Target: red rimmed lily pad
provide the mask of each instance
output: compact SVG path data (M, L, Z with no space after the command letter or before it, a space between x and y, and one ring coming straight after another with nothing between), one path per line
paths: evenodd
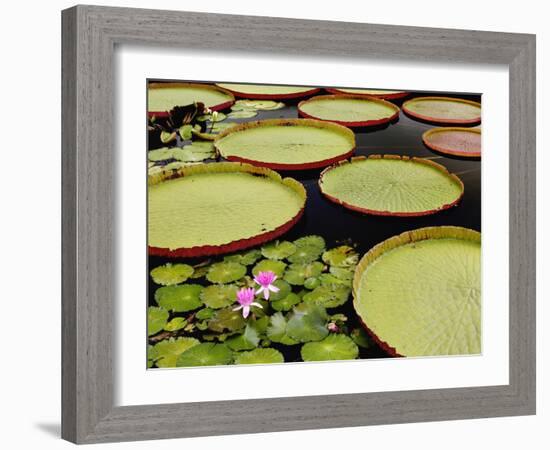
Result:
M456 98L442 97L419 97L407 101L403 103L402 108L405 113L413 118L432 123L445 124L454 124L461 125L476 124L481 122L481 104L474 101Z
M266 85L250 84L224 83L217 83L218 86L231 92L237 97L241 98L261 100L280 100L302 98L315 94L321 90L318 88L303 86Z
M425 145L429 148L437 152L448 155L461 157L474 158L481 158L481 128L451 127L442 127L440 128L434 128L427 131L423 134L422 139Z
M327 121L350 127L365 127L382 125L390 122L396 119L399 115L400 109L395 105L387 101L373 97L369 97L362 95L345 95L320 95L303 101L298 104L298 113L302 117Z
M182 106L191 104L196 102L200 102L215 112L229 108L235 101L233 94L227 90L214 85L195 83L175 82L169 83L150 83L148 86L148 116L167 117L170 110L176 106Z
M368 96L382 99L387 100L396 100L401 99L409 95L409 92L405 91L390 90L372 89L350 88L325 88L326 91L332 94L347 94Z
M158 173L149 177L148 214L148 242L150 255L173 257L192 257L230 253L258 245L276 238L286 232L295 225L303 214L306 198L306 191L302 184L291 178L283 178L277 173L269 169L242 163L222 163L200 164Z
M481 352L481 236L479 232L461 227L442 226L422 228L403 233L381 242L364 255L356 269L353 284L354 308L369 334L390 354L396 356L418 356L476 354Z
M445 167L430 160L412 157L393 155L372 155L368 157L352 158L351 162L345 161L324 170L319 178L319 187L326 198L349 209L367 214L388 216L411 217L433 214L456 205L462 198L464 191L464 185L456 175L449 173Z
M240 124L220 134L215 142L216 149L224 158L233 161L245 162L264 167L281 170L300 170L324 167L351 156L355 150L355 135L350 129L334 123L308 119L269 119Z

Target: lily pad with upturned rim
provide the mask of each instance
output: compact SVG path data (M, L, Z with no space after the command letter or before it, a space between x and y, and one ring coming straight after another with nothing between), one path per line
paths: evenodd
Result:
M149 177L148 214L148 235L149 253L157 256L190 257L228 253L258 245L276 238L294 226L302 216L307 194L302 184L291 178L283 178L272 170L247 164L222 162L214 164L202 164L182 168L168 173L162 172Z
M237 354L235 358L235 364L270 364L283 363L284 359L283 355L277 350L272 348L261 348L250 351Z
M335 94L344 94L361 95L378 98L386 100L394 100L401 99L409 95L409 92L405 91L375 89L348 88L325 88L328 93Z
M351 338L342 334L332 334L318 342L311 342L304 344L301 350L301 356L304 361L318 361L341 360L357 359L359 351L357 346Z
M384 100L372 97L367 97L359 95L320 95L303 101L298 104L298 110L300 117L329 121L349 127L360 127L379 126L390 122L396 119L399 115L400 110L396 105Z
M372 155L367 158L358 157L331 167L322 172L319 181L321 191L328 199L349 209L368 214L391 216L419 216L431 214L453 207L461 200L464 192L464 185L456 175L449 173L445 167L430 160L420 158L394 155Z
M201 343L190 348L181 354L178 358L176 364L177 367L207 366L219 365L226 365L231 363L233 359L232 351L225 344L205 343Z
M444 97L419 97L403 102L402 108L405 113L413 118L432 123L445 124L454 124L458 125L475 124L481 122L481 104L474 101L456 98Z
M168 263L166 264L152 269L150 273L153 280L156 284L167 286L179 284L184 282L193 275L194 270L192 266L185 264L176 264Z
M217 86L228 90L234 94L237 97L249 99L268 100L278 100L300 98L315 94L320 90L319 88L294 86L274 85L243 84L233 83L217 83Z
M200 102L213 111L218 111L228 108L234 103L235 99L232 93L227 90L214 85L194 83L177 82L169 83L154 83L148 84L148 106L149 116L162 117L167 117L170 110L177 106L184 106Z
M448 155L469 158L481 158L481 129L477 128L457 127L441 127L431 129L425 132L422 136L422 140L427 147L436 152Z
M176 312L185 312L200 308L202 305L200 298L200 294L203 288L202 286L195 284L181 284L183 285L168 286L162 287L156 290L155 295L155 300L160 307Z
M215 146L221 156L230 161L248 162L259 166L282 170L301 170L325 167L333 163L350 157L355 150L355 136L353 132L344 126L324 121L307 119L268 119L257 121L242 123L220 134L215 141Z
M481 350L481 236L479 232L461 227L442 226L422 228L406 232L383 241L364 255L357 267L353 283L355 310L369 332L382 348L392 355L413 356L479 354Z

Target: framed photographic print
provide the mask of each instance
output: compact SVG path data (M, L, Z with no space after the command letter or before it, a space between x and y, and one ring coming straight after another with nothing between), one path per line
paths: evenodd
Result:
M63 11L63 438L79 443L184 437L529 414L535 413L535 179L535 36L529 35L83 6Z

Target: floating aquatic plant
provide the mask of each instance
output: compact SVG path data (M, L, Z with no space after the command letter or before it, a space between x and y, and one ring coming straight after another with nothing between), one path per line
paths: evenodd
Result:
M153 346L156 367L165 368L175 367L178 357L183 353L190 348L200 344L200 341L194 338L186 337L179 337L178 339L170 338L159 342Z
M157 284L165 286L179 284L184 282L193 274L194 270L192 266L185 264L177 264L167 263L167 264L154 268L151 272L151 276L154 282Z
M250 312L252 306L260 308L263 308L262 305L255 301L255 292L253 288L242 288L236 294L239 305L232 310L237 311L243 310L242 311L243 318L247 318ZM266 296L269 297L269 294Z
M324 264L318 261L314 261L309 263L294 263L289 266L286 271L284 275L284 279L288 282L293 285L304 285L307 279L319 276L322 272L324 268Z
M266 260L262 260L255 265L252 270L253 275L257 277L260 272L270 272L274 273L278 277L282 277L282 276L287 265L285 262L276 260L264 259Z
M274 300L272 299L270 303L272 308L276 311L289 311L292 307L301 302L300 296L295 293L291 292L282 298L278 300Z
M207 307L214 309L218 309L229 306L234 303L238 288L236 285L230 284L222 285L224 284L216 284L205 287L200 294L200 298Z
M229 283L238 280L243 277L246 273L246 267L240 263L228 261L214 263L210 268L206 276L207 280L214 283Z
M240 353L235 357L235 364L268 364L283 363L284 359L283 355L277 350L272 348L260 348L251 351Z
M351 292L351 288L341 284L326 284L317 287L310 292L304 295L303 301L307 303L313 303L328 308L332 308L343 305L348 299Z
M258 294L262 294L265 300L269 299L271 293L276 293L280 291L280 288L274 285L275 280L277 279L277 275L272 271L259 271L257 275L254 277L254 281L260 286L255 293Z
M301 350L301 356L304 361L319 361L356 359L358 357L359 351L357 346L351 338L341 334L332 334L318 342L311 342L304 344Z
M262 246L261 251L261 255L269 259L277 260L281 260L286 258L293 254L296 250L296 246L292 243L288 241L282 241L276 240Z
M321 306L314 304L301 303L294 308L287 324L286 331L289 337L299 342L319 341L328 335L327 323L328 321L328 316L325 309Z
M177 331L183 329L187 325L187 321L185 318L181 317L175 317L169 321L164 327L164 330L172 332Z
M254 326L248 323L243 333L232 337L227 340L226 344L231 350L238 351L249 350L253 349L257 347L260 341L260 336L258 332Z
M147 330L149 336L154 335L163 329L166 324L168 320L169 314L167 310L161 307L149 307L147 317Z
M253 249L248 251L247 251L225 256L223 261L236 262L246 266L254 264L257 260L261 258L262 255L259 249Z
M229 364L233 358L232 352L225 344L207 343L201 343L190 348L177 357L176 367L204 366L223 365Z
M354 249L354 248L347 245L343 245L327 251L322 254L322 259L325 263L336 267L345 268L354 267L358 263L359 257L358 253Z
M201 285L195 284L185 284L181 285L160 287L155 293L155 300L160 307L176 312L185 312L200 308L202 305L200 298L200 294L203 288Z

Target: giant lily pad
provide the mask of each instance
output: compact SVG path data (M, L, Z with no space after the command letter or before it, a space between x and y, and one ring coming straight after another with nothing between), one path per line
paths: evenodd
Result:
M319 92L319 88L294 86L272 85L238 84L234 83L219 83L216 85L230 91L237 97L250 99L269 100L277 100L299 98L305 97Z
M200 299L200 294L203 288L199 285L195 284L185 284L181 285L160 287L155 293L155 300L160 307L177 312L184 312L196 309L202 306L202 303Z
M193 83L176 82L174 83L150 83L148 86L148 110L150 116L163 117L168 116L168 112L176 106L184 106L200 102L212 110L217 111L229 108L235 101L233 94L225 89L213 85Z
M447 155L471 158L481 158L481 130L478 128L452 127L442 127L440 128L434 128L425 132L422 137L424 144L431 149L437 152Z
M160 368L169 368L176 367L176 361L181 354L190 348L201 343L197 339L188 337L181 337L176 339L172 338L161 341L154 345L155 364Z
M307 193L302 184L291 178L282 179L280 175L269 169L246 164L226 163L202 164L178 169L169 173L163 172L149 177L148 214L148 234L150 254L162 256L187 257L227 253L257 245L271 240L288 231L300 218L303 213Z
M283 355L275 349L271 348L262 348L260 349L256 349L248 352L244 352L237 355L235 359L235 364L268 364L283 363L284 359Z
M236 295L238 288L236 285L230 285L216 284L205 287L201 292L200 297L203 303L208 307L214 309L218 309L229 306L236 302Z
M367 97L359 95L322 95L303 101L298 104L298 111L301 117L323 120L333 122L350 127L362 127L382 125L396 119L399 115L399 108L393 104L384 100L371 97Z
M332 334L318 342L311 342L304 344L301 350L301 356L304 361L317 361L340 360L345 360L356 359L359 353L358 347L351 338L341 334Z
M449 173L445 167L429 160L392 155L371 155L369 158L358 157L327 169L321 174L319 185L322 192L328 199L347 208L367 214L394 216L419 216L432 214L456 205L462 197L464 190L463 182L455 175Z
M476 231L459 227L443 226L422 228L400 234L378 244L369 251L358 264L353 284L355 310L375 339L391 354L410 356L478 354L481 350L481 235Z
M205 343L201 343L190 348L181 354L178 358L176 364L177 367L205 366L219 365L226 365L231 363L233 358L232 352L225 344Z
M351 156L355 149L355 137L353 132L347 128L333 123L306 119L269 119L258 121L242 123L220 134L216 140L215 145L221 156L231 161L249 162L259 166L285 170L299 170L323 167Z
M481 104L477 102L463 99L440 97L419 97L407 101L402 105L403 111L408 115L414 118L433 123L454 124L475 124L481 122Z
M157 267L151 270L151 277L155 283L166 286L179 284L184 282L192 275L194 271L193 267L186 264L174 264L169 263Z
M401 99L407 96L409 93L405 91L390 90L372 89L350 88L326 88L327 91L332 94L347 94L360 95L374 97L387 100L392 100Z

